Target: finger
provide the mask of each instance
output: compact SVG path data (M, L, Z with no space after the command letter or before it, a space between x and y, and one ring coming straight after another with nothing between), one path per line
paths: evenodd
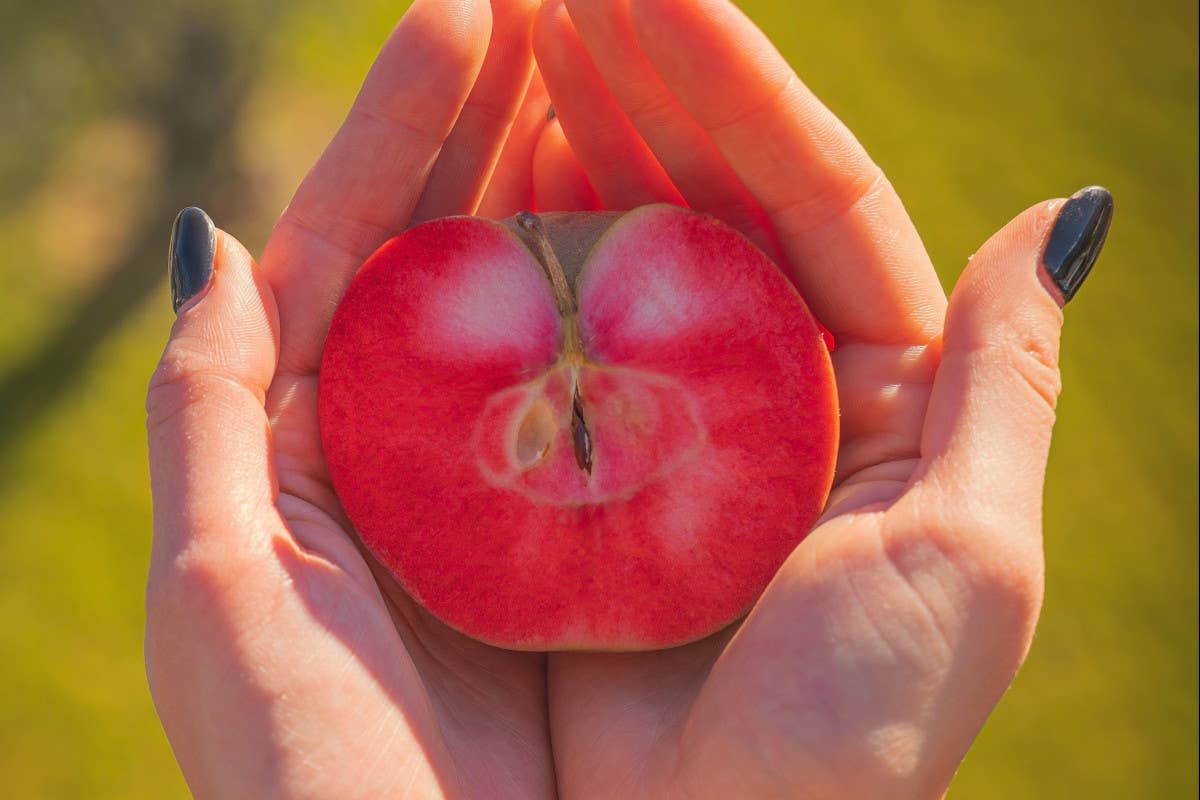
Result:
M547 124L550 101L540 74L535 68L521 107L515 119L498 161L476 213L481 216L497 219L504 219L520 211L534 209L533 180L533 163L534 151L542 131Z
M583 167L566 138L557 118L546 125L539 139L534 153L533 168L534 199L536 209L540 212L598 210L603 206Z
M896 344L925 342L939 331L944 313L944 296L926 252L895 191L848 129L801 83L789 65L751 21L726 0L631 0L631 15L638 43L669 89L706 132L769 216L799 287L818 318L830 328L840 343L859 341Z
M464 104L453 129L443 146L409 224L450 215L474 213L487 186L529 83L533 65L530 37L533 15L539 5L538 0L492 0L492 32L485 59L474 86Z
M147 397L147 423L154 520L153 563L161 564L196 546L226 550L231 557L265 544L265 524L275 496L269 453L269 429L263 399L276 367L278 332L274 300L269 286L244 248L232 236L214 229L210 220L196 208L183 211L175 229L190 225L190 232L212 237L215 247L200 254L194 247L176 260L175 275L211 275L190 302L182 305L160 362L151 379Z
M766 214L717 148L708 134L685 110L641 51L634 32L629 12L629 0L567 0L570 17L597 69L617 101L689 205L714 215L741 231L778 262L782 260L782 254Z
M333 311L358 267L378 246L406 226L442 146L451 131L484 60L491 26L490 10L486 0L416 0L385 43L342 126L304 181L276 226L262 258L262 269L274 288L280 310L281 338L280 371L289 374L313 374L318 367L321 348Z
M637 131L623 112L591 60L561 0L552 0L544 4L535 22L533 38L534 50L558 119L566 136L605 208L625 209L656 202L683 204L683 199Z
M922 441L922 488L932 488L947 506L987 510L1014 524L1040 521L1043 482L1060 383L1058 360L1063 293L1045 269L1059 260L1049 242L1079 241L1088 246L1079 250L1088 260L1081 270L1085 276L1103 241L1111 214L1112 198L1104 188L1092 187L1076 194L1070 201L1048 201L1026 211L990 239L973 258L953 291L947 316L942 361L935 380Z

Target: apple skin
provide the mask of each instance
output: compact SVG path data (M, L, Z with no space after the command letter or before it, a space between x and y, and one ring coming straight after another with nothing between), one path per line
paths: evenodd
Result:
M572 291L564 298L553 289L546 258L520 225L456 216L421 224L387 242L362 266L337 309L325 344L319 383L319 417L324 452L336 492L362 541L410 594L436 617L467 635L504 648L527 650L648 650L679 645L708 635L744 615L819 516L830 491L839 437L835 380L822 330L795 289L773 262L736 231L711 217L669 205L652 205L621 214L545 215L545 233ZM573 399L577 391L586 437L583 455Z

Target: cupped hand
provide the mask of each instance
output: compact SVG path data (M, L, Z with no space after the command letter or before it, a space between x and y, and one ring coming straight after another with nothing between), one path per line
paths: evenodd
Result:
M323 464L317 426L317 375L322 343L336 304L360 264L388 237L421 220L475 210L531 78L529 32L536 0L418 0L386 42L344 123L279 220L257 266L231 235L216 231L213 278L204 289L182 306L161 362L151 381L147 401L155 532L147 594L146 661L154 702L191 790L200 798L550 797L555 791L546 717L545 657L488 648L456 634L421 612L357 547Z
M182 309L147 399L156 529L148 594L147 665L156 705L191 788L200 796L583 798L632 797L937 798L1027 653L1042 597L1041 492L1059 382L1056 363L1063 293L1044 267L1043 250L1064 202L1049 200L1022 213L979 250L947 303L920 239L894 190L847 129L808 91L761 33L725 0L571 0L538 5L527 0L419 0L387 42L345 123L280 220L258 266L228 234L217 232L214 276ZM631 207L655 200L687 204L733 223L776 259L832 334L843 424L838 469L827 511L742 623L690 646L641 654L527 654L498 650L463 638L428 616L357 546L323 467L316 425L316 376L322 342L335 306L358 265L383 241L414 222L448 214ZM533 75L528 36L531 20L539 73Z

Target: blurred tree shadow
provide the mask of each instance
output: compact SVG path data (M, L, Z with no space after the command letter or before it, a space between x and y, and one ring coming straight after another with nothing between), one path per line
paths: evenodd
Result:
M230 223L246 215L245 192L238 192L242 171L236 150L236 122L252 87L254 52L276 13L274 0L238 4L235 14L211 7L200 13L181 11L162 13L162 7L132 8L97 13L92 21L100 24L76 26L80 34L106 41L106 47L120 47L124 33L118 27L146 19L139 37L155 37L152 51L127 60L115 71L121 87L113 104L155 127L164 145L156 193L145 206L152 210L136 221L125 251L80 300L58 316L58 323L32 348L0 375L0 463L6 462L14 444L80 380L99 345L164 281L170 224L177 210L189 204L200 204ZM152 62L153 70L135 68L134 64ZM23 186L33 182L27 169ZM94 51L94 42L87 42L84 51ZM64 230L69 231L71 220L63 220ZM46 23L56 22L52 13Z

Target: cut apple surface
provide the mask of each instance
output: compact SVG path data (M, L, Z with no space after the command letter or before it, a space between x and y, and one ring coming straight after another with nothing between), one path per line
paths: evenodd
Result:
M658 204L623 213L521 215L503 223L464 216L420 224L388 242L363 265L336 311L322 358L319 401L321 437L336 492L363 542L414 598L444 622L473 637L507 648L635 650L675 646L710 634L744 614L820 514L831 486L838 436L836 389L823 332L780 270L745 238L713 217Z

